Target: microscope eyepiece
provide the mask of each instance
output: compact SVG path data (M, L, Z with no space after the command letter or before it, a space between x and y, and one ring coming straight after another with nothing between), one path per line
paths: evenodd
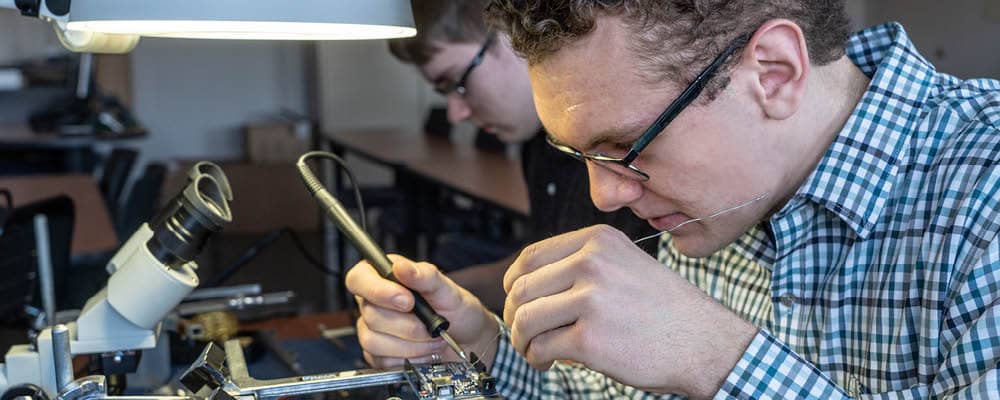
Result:
M169 267L177 267L193 260L200 252L211 235L221 230L223 226L232 220L229 204L233 196L227 180L221 169L215 164L203 162L194 166L189 173L189 181L187 187L169 202L161 212L149 223L154 236L145 244L155 258Z

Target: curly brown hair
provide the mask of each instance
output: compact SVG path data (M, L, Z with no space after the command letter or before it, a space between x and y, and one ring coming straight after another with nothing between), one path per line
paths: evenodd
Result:
M389 40L389 51L402 62L424 65L439 51L437 44L442 42L459 43L479 43L485 40L488 30L482 14L488 0L412 0L411 3L418 34L412 38Z
M495 29L509 34L514 49L532 64L536 64L566 45L582 38L594 30L597 18L603 16L621 16L635 36L629 49L639 57L641 69L646 79L652 82L670 81L679 83L689 81L736 37L753 31L771 19L784 18L795 22L804 32L812 64L825 65L842 57L850 30L843 0L491 0L485 11L487 23ZM724 72L736 62L732 59L720 72L721 77L705 88L704 96L711 100L728 82L728 75Z

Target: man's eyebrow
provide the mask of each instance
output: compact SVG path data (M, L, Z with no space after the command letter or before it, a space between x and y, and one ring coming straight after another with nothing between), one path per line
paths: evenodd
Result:
M586 152L596 147L609 142L620 143L628 143L638 139L647 127L638 123L633 124L626 124L619 127L607 130L599 134L588 142L580 151ZM546 134L548 140L555 144L572 148L574 147L559 140L548 131Z
M430 81L435 84L450 83L454 83L457 78L455 73L456 68L454 67L443 70Z
M578 151L587 152L592 149L603 144L611 142L618 143L630 143L638 139L648 126L641 122L624 123L618 127L607 130L601 133L587 143L587 147L584 147ZM559 140L546 129L546 136L549 141L555 144L576 149L576 148Z
M633 122L624 124L614 128L601 132L588 142L583 151L588 151L606 143L629 143L638 139L647 127L645 124Z

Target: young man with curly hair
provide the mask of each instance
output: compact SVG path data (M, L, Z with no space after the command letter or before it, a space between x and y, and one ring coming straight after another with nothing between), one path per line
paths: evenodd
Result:
M504 277L508 295L503 321L496 321L470 296L427 265L398 258L394 270L402 283L422 293L452 324L452 335L469 349L485 351L502 393L511 398L642 398L673 394L697 398L995 398L1000 391L1000 170L1000 81L963 80L938 72L917 51L900 24L890 23L849 35L842 0L492 0L487 17L510 36L513 47L528 60L536 108L554 147L587 162L593 203L603 211L627 207L662 231L660 260L649 258L618 231L604 226L586 228L536 243L524 250ZM348 286L363 299L364 348L385 362L446 352L444 345L427 337L406 311L413 303L400 286L383 282L368 268L355 268ZM766 277L724 264L690 264L689 258L710 257L732 248L765 267Z

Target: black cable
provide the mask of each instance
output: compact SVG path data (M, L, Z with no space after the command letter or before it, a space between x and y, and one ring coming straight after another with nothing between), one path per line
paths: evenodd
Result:
M304 243L298 233L290 229L286 229L285 232L287 232L300 252L310 265L312 266L322 273L328 275L339 277L340 275L338 271L328 269L324 263L320 261L311 254L308 251Z
M279 229L271 232L258 239L232 264L214 277L211 281L205 283L203 287L216 287L220 286L251 261L265 248L270 245L278 239L283 229Z
M312 151L302 156L299 160L300 163L304 163L311 158L326 158L331 160L338 164L346 173L351 182L360 215L360 222L362 229L366 231L368 230L367 226L365 208L363 203L359 185L353 174L346 164L344 160L335 154L323 151Z
M205 287L218 287L228 280L253 259L265 248L277 241L283 233L287 233L308 264L323 274L335 277L340 281L344 280L342 270L331 270L322 262L311 254L298 233L287 227L273 231L263 236L252 245L231 265L225 269L212 280L205 285ZM359 186L353 174L342 158L327 152L310 152L303 156L303 160L315 157L321 157L330 159L339 164L349 177L360 214L362 227L367 231L367 224L363 201Z
M298 233L291 229L286 227L271 232L257 240L251 247L247 249L239 259L212 280L206 287L217 287L229 279L258 255L266 247L272 244L279 239L282 233L287 233L308 264L322 273L333 277L343 285L345 277L345 270L342 265L338 270L332 270L310 253ZM299 168L306 174L311 176L316 185L320 183L311 175L305 162L312 158L325 158L335 161L345 172L350 180L360 217L361 229L367 231L367 219L361 191L357 180L342 158L330 152L313 151L305 154L299 160ZM345 304L351 304L354 299L345 292Z
M7 204L6 208L10 209L14 208L14 204L11 192L7 189L3 188L5 189L0 189L0 197L4 198Z
M297 232L287 227L275 230L261 237L242 254L235 262L218 274L210 281L203 285L205 287L219 287L227 281L241 269L260 254L266 248L278 240L282 234L287 233L292 240L296 247L308 264L320 272L324 274L336 277L341 275L337 272L328 268L308 251L307 247Z

